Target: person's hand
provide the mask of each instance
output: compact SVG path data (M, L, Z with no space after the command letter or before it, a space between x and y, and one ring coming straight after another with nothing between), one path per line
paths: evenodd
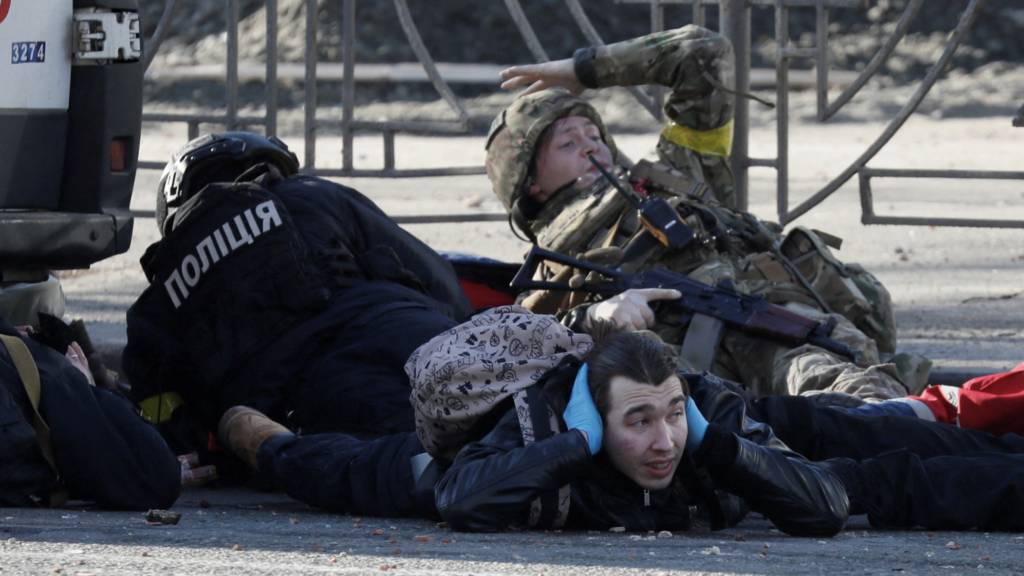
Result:
M587 440L589 451L592 456L599 452L603 441L603 422L595 404L589 389L587 364L583 364L580 368L574 382L569 401L563 413L563 418L568 429L577 429L583 432Z
M676 289L647 288L643 289L629 289L613 297L588 307L583 325L584 329L590 329L596 321L612 322L621 328L632 331L644 330L653 326L656 320L655 315L649 304L654 301L676 299L681 297L681 293Z
M501 71L500 76L502 80L501 89L510 90L527 87L523 94L527 94L550 88L559 87L564 88L575 94L580 94L585 88L580 82L575 73L573 58L559 60L542 63L514 66Z
M96 386L85 354L80 345L76 342L72 341L68 346L65 355L69 362L83 374L84 374L90 385Z
M708 426L708 422L700 411L691 397L688 397L686 407L686 414L688 429L688 433L686 441L686 450L692 453L701 447Z
M181 482L182 486L198 486L210 483L218 478L217 468L212 465L201 466L199 456L195 451L187 454L179 455L178 458L181 468Z

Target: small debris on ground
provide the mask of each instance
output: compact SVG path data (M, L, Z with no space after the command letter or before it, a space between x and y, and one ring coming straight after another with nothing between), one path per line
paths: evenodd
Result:
M1014 299L1021 295L1023 292L1016 292L1014 293L991 296L972 297L962 300L960 304L965 304L981 302L1008 300Z
M151 509L146 513L145 520L148 525L174 525L178 524L181 517L181 513L173 511L158 509Z

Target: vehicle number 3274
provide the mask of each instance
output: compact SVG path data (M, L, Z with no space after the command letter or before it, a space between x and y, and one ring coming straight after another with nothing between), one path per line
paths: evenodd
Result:
M12 44L11 51L11 64L37 63L45 62L46 46L46 42L38 41L40 42L16 42Z

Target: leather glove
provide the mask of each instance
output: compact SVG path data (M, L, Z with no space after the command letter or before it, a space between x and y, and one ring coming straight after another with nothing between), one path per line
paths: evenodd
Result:
M587 438L589 451L592 456L599 452L602 444L603 434L603 422L590 393L588 381L588 366L584 363L580 368L576 376L568 403L562 415L568 429L577 429L583 431Z
M687 399L686 410L686 415L688 427L688 435L686 441L686 450L692 453L699 449L703 441L705 433L708 427L708 422L700 411L691 397Z

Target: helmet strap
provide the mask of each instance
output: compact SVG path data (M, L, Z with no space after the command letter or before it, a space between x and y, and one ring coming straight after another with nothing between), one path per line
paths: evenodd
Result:
M280 169L272 162L265 161L257 163L246 170L236 178L235 183L246 182L254 182L264 186L268 186L285 179Z
M537 246L537 238L530 227L529 222L522 210L521 203L522 197L515 200L509 212L508 219L509 226L514 235L521 240Z

